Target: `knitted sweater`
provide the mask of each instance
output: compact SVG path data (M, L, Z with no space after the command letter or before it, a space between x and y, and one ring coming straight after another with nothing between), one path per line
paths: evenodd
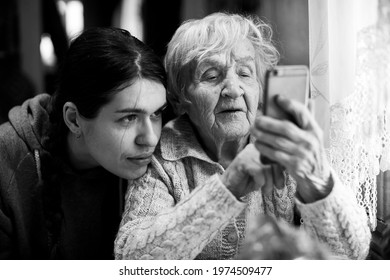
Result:
M254 216L264 214L273 216L293 224L295 203L301 214L305 228L311 236L327 246L333 254L343 257L358 259L366 257L371 237L365 212L357 203L351 190L344 188L333 172L334 185L330 194L322 200L306 205L295 198L296 187L295 181L285 174L285 188L279 190L275 188L272 194L265 196L260 189L238 201L222 183L217 175L224 172L223 167L208 157L197 140L188 118L183 116L169 123L164 127L160 143L147 173L142 177L130 183L126 198L126 205L115 244L115 258L121 259L232 259L237 255L244 240L249 220Z

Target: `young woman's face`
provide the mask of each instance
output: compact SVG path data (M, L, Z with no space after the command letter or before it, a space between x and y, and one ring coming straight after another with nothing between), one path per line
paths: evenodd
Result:
M81 125L85 148L86 158L91 166L101 166L112 173L120 177L127 179L134 179L140 177L146 172L147 166L150 163L152 154L160 138L162 122L161 113L166 104L166 90L162 84L151 80L139 79L128 87L115 94L110 102L101 108L96 118L92 119L81 118Z

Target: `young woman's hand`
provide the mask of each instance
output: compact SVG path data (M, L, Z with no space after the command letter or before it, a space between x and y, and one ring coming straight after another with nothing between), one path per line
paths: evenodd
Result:
M276 101L277 105L283 110L293 116L296 123L286 120L280 120L265 116L259 116L256 121L251 131L252 135L256 137L255 145L261 154L274 161L285 168L288 172L297 182L297 192L303 202L310 203L326 197L330 192L333 186L331 178L330 167L326 157L323 145L323 134L311 113L303 104L293 101L281 96L277 96Z

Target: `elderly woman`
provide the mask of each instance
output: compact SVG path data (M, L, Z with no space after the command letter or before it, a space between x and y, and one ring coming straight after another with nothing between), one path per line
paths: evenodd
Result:
M307 232L324 244L338 257L363 258L367 255L370 239L370 235L364 211L357 204L353 193L342 186L323 155L323 149L320 130L306 108L283 97L278 98L277 102L281 108L295 116L296 124L260 116L255 120L259 108L264 72L277 63L278 54L271 41L271 31L268 25L257 19L236 15L216 13L199 20L187 21L179 27L168 46L165 62L169 78L168 85L169 99L179 116L165 126L152 163L144 176L131 182L126 197L126 206L115 244L115 255L119 259L231 259L236 257L244 241L251 217L265 214L293 224L298 209ZM271 168L260 163L259 151L279 164L282 168Z

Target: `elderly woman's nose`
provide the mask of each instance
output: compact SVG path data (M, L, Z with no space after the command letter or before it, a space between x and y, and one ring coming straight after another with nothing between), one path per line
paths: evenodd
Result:
M228 75L225 80L224 86L221 93L222 93L222 97L223 96L229 97L234 99L239 97L243 95L245 93L244 92L240 84L240 82L237 76L238 75Z
M147 146L152 147L156 146L159 140L159 135L158 135L156 130L157 128L149 121L148 121L139 129L140 131L136 138L136 143L139 145Z

